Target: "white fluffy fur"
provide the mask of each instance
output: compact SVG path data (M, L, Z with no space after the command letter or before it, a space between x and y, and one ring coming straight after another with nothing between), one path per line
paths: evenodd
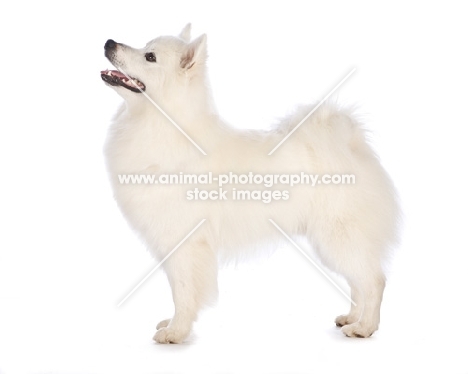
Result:
M323 105L271 156L266 155L314 106L301 108L272 132L242 132L229 128L217 114L212 101L206 71L206 35L190 41L190 29L188 25L178 37L164 36L151 41L143 49L135 49L119 43L109 58L113 64L145 84L147 94L167 112L202 148L208 155L203 155L140 93L135 93L121 87L113 87L125 100L113 121L105 150L108 168L116 200L129 223L145 242L155 257L161 259L205 217L206 221L165 263L164 268L172 288L175 310L173 318L160 322L154 339L161 343L178 343L187 338L200 309L216 298L218 264L220 260L245 258L256 251L274 248L282 236L270 222L270 217L290 235L304 235L309 239L324 264L332 270L344 276L351 288L351 295L356 304L347 315L337 317L336 322L347 336L368 337L378 328L380 309L385 280L382 264L386 254L395 240L398 209L393 185L367 141L362 127L349 111L327 104ZM167 174L181 171L188 173L261 173L290 174L304 172L312 174L356 174L356 185L340 185L300 186L289 188L289 201L274 201L269 204L255 201L186 201L185 192L194 186L120 185L117 174ZM146 52L155 52L157 63L145 61Z

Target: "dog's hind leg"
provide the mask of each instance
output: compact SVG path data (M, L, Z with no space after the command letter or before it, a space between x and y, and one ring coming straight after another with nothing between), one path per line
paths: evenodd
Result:
M335 322L336 326L340 327L357 322L360 318L362 311L362 304L354 304L352 303L348 314L336 317ZM360 299L358 291L358 288L349 282L348 282L350 286L351 290L351 298L354 302L359 299Z
M154 336L154 340L159 343L181 343L188 337L191 331L193 323L196 320L198 313L203 306L214 300L217 294L217 272L218 266L216 254L205 241L201 240L194 243L186 243L167 260L164 267L168 277L172 290L175 312L172 319L165 320L160 322L157 327L158 330Z
M385 277L382 269L383 245L380 241L369 240L370 235L365 235L362 230L357 230L354 224L344 225L340 223L332 223L328 230L321 229L321 237L315 236L314 243L323 262L334 271L344 276L351 288L351 297L356 305L352 304L349 314L338 316L335 320L335 324L340 327L345 335L351 337L369 337L378 329L380 320L380 310L385 284Z
M342 328L342 332L349 337L369 337L378 329L380 321L380 310L385 284L385 277L382 271L380 262L374 259L364 258L360 258L360 252L353 254L349 252L349 258L341 262L339 272L346 278L351 289L351 298L355 304L351 304L350 312L346 315L338 316L335 320L335 324Z
M352 291L351 295L353 300L357 306L352 305L350 313L346 317L346 323L343 324L342 331L347 337L358 337L362 338L369 337L378 329L380 321L380 310L385 284L385 277L383 273L375 268L370 268L362 267L362 274L353 274L353 280L348 275L348 283L350 284ZM339 322L344 321L338 317L334 322L339 326Z

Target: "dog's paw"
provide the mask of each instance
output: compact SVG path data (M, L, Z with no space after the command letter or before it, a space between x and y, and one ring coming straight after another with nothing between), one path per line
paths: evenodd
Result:
M156 327L157 330L161 330L159 329L164 328L168 326L171 321L171 319L167 319L160 321Z
M341 315L337 317L336 316L335 323L337 327L341 327L355 322L348 316L350 315Z
M347 337L351 337L366 338L370 337L377 329L373 327L364 326L359 322L353 322L355 323L348 324L342 327L341 330Z
M179 343L182 343L185 338L186 338L188 334L172 328L168 327L161 327L156 333L152 339L158 343L165 344L173 343L175 344Z

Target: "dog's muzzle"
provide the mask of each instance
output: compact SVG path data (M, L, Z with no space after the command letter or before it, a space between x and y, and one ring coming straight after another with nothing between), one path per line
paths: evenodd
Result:
M140 93L146 89L145 85L137 79L124 74L124 72L116 70L109 70L105 69L107 70L101 71L101 79L108 84L112 86L120 86L125 88L136 93ZM120 44L109 38L104 45L105 55L115 67L114 59L119 45Z

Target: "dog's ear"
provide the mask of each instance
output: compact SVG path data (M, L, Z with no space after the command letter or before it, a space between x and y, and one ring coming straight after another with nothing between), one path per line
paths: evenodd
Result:
M186 49L182 55L180 62L181 69L189 70L196 65L200 65L204 63L206 59L207 54L206 42L207 38L205 33L190 43L186 48Z
M179 39L180 38L184 41L188 43L189 41L190 43L191 33L191 23L188 23L182 30L179 35Z

